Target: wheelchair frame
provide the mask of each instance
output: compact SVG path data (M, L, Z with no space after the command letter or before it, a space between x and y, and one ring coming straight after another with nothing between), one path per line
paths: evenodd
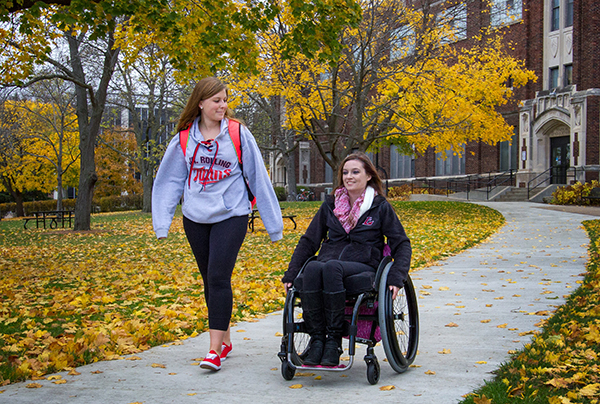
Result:
M297 369L319 371L343 372L352 367L356 350L356 342L368 345L364 359L367 365L367 379L372 386L379 381L380 367L374 349L380 338L389 364L398 373L405 372L416 357L418 344L419 326L417 300L412 280L408 277L395 300L391 300L392 294L387 285L387 280L392 263L391 257L384 257L377 270L372 290L346 297L346 308L352 308L352 315L346 314L346 318L351 320L348 328L349 350L349 361L336 367L314 366L303 366L303 354L308 346L309 335L305 332L303 321L296 321L300 316L300 304L299 291L293 286L289 289L286 299L283 318L283 335L278 356L282 362L281 371L284 380L292 380ZM359 321L371 322L368 338L359 336ZM298 276L302 273L307 264L317 257L311 257L303 266Z

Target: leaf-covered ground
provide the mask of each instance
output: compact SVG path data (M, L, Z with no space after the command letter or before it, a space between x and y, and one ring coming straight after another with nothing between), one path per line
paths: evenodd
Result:
M534 336L532 342L513 355L512 359L498 370L494 379L464 400L462 404L536 403L553 404L598 403L600 399L600 220L582 222L590 238L589 251L590 258L583 283L548 320L542 331Z
M168 240L157 241L153 233L150 215L136 212L93 215L91 232L23 230L21 220L2 220L0 227L0 386L19 380L40 378L45 374L100 360L120 359L124 355L135 353L153 346L194 336L207 329L207 313L201 280L183 231L180 212L176 215ZM250 320L283 307L284 293L280 280L298 240L308 225L320 203L284 203L285 214L297 214L298 229L294 231L290 221L284 218L284 240L274 244L270 242L261 222L257 220L255 232L248 234L239 255L233 278L234 300L234 321ZM413 271L471 246L493 234L505 221L498 212L482 206L449 202L392 202L413 244Z

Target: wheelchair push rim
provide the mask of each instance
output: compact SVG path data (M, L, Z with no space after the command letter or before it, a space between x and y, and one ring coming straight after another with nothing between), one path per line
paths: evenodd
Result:
M405 372L415 359L417 353L419 328L418 323L418 311L415 290L409 276L394 301L392 298L392 293L389 289L387 280L391 263L386 266L380 281L379 288L379 315L382 338L382 343L389 364L398 373Z

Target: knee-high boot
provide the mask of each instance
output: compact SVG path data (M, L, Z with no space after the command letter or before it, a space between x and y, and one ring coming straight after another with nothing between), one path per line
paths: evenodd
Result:
M303 363L310 366L315 366L320 364L325 342L325 333L326 329L325 316L323 301L323 293L320 289L316 291L306 291L300 292L301 304L303 311L302 315L307 332L311 337L307 350L305 351Z
M327 337L321 361L321 365L326 366L335 366L339 365L339 359L342 352L341 344L344 322L345 300L345 290L332 293L323 292L323 300L325 308L325 314Z

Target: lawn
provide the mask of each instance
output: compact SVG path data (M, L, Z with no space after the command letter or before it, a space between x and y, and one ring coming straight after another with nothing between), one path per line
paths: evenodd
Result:
M154 236L150 215L137 212L92 215L92 231L83 232L40 230L23 230L22 220L0 220L0 385L26 379L37 379L48 373L72 368L95 361L117 359L153 346L194 336L207 329L207 315L201 280L183 231L180 213L176 214L169 238L158 242ZM261 222L257 220L255 232L249 233L239 255L233 279L234 299L234 321L251 320L283 307L284 291L280 281L295 246L319 206L319 202L283 203L285 213L297 215L298 230L285 218L284 239L271 244ZM478 243L494 233L505 221L495 210L478 205L450 202L392 202L413 244L413 271Z
M464 400L462 404L525 403L563 404L580 403L598 403L600 395L600 220L582 222L590 238L589 252L590 258L583 283L549 319L541 331L534 336L532 342L514 354L511 359L497 370L495 378Z

